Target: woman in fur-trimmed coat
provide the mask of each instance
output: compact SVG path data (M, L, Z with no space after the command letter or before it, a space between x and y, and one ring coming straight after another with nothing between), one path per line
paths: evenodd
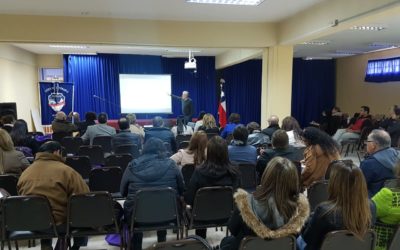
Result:
M296 168L291 161L281 157L275 157L270 161L265 170L262 177L261 184L252 195L241 189L236 192L234 196L236 208L229 222L228 227L232 235L223 239L221 243L221 249L226 250L235 250L239 248L241 240L247 236L257 236L264 239L272 239L298 234L309 215L309 205L306 197L299 193L299 180Z

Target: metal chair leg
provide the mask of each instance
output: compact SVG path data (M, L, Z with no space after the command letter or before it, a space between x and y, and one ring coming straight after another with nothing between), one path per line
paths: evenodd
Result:
M18 243L18 241L15 241L15 244L16 250L19 250Z

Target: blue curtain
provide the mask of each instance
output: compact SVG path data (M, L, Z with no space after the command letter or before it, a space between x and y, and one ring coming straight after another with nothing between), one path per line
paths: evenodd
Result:
M381 59L377 60L369 60L367 66L366 74L365 79L366 82L376 82L378 83L385 82L400 81L400 57L396 57L398 58Z
M88 111L93 111L97 113L102 112L106 112L112 120L113 119L118 118L120 113L120 107L119 74L119 59L118 55L104 54L90 56L84 55L64 55L64 78L65 82L72 82L75 86L75 109L78 113L83 114Z
M158 56L100 54L95 56L73 55L64 55L64 80L75 84L75 103L76 111L82 114L88 111L101 112L107 112L110 118L115 119L120 117L120 105L119 74L172 74L172 93L180 96L183 90L188 90L193 101L195 110L195 117L200 110L202 110L215 114L217 109L217 102L215 86L215 57L196 57L197 63L197 72L184 69L184 62L188 59L184 58L166 58ZM179 100L172 99L172 103L173 115L161 114L157 114L166 117L175 117L181 114L181 104ZM149 119L155 116L155 114L137 114L138 119Z
M322 111L333 107L335 103L335 60L304 60L300 58L295 58L293 62L292 100L292 116L296 118L302 127L308 126L311 121L317 121L320 119Z
M231 66L221 70L218 75L225 80L225 84L224 89L226 98L227 114L228 118L231 113L237 113L241 115L241 122L244 124L254 121L260 123L261 117L261 88L262 66L262 60L250 60L245 62Z

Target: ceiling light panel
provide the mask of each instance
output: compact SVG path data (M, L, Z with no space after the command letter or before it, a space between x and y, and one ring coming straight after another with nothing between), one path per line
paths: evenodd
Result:
M385 27L379 26L354 26L350 28L351 30L368 31L380 31L385 29Z
M88 49L89 47L90 46L78 45L49 45L50 48L55 48L70 49Z
M307 41L309 42L304 42L301 44L306 45L315 45L320 46L327 45L331 42L329 41Z
M213 4L232 5L239 5L256 6L261 4L265 0L186 0L187 3L191 3L208 4Z

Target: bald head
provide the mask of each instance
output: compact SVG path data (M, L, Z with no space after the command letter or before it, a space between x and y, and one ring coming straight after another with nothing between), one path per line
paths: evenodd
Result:
M277 125L279 124L279 120L278 116L274 115L273 116L272 114L268 120L269 125Z

